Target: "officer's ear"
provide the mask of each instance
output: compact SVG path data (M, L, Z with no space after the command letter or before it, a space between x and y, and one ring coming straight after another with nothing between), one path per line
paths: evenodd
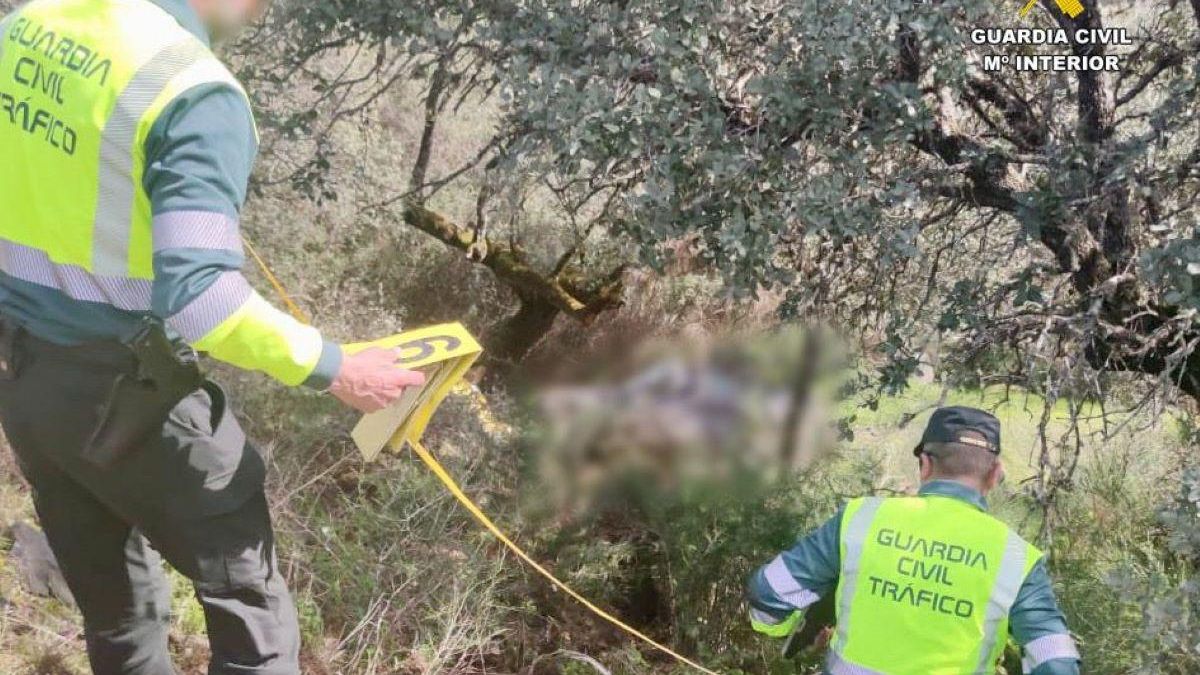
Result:
M989 471L984 484L985 492L991 491L1004 480L1004 468L1003 463L998 457Z
M918 456L919 466L919 474L921 482L926 482L932 479L934 471L931 458L927 453L922 453Z

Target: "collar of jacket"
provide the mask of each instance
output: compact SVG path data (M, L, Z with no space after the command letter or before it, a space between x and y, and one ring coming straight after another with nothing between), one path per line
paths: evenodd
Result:
M208 32L200 18L187 0L149 0L172 16L183 28L196 36L207 46L211 46Z
M982 511L988 511L987 502L981 493L969 486L956 481L943 479L936 479L923 484L918 492L918 496L937 496L953 498L968 503Z

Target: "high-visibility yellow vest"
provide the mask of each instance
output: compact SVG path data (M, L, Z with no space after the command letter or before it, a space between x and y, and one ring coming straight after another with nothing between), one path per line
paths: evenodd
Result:
M145 141L159 115L179 94L204 83L224 83L241 90L236 80L205 45L165 11L147 0L38 0L5 19L0 36L0 148L19 161L0 160L0 234L5 271L17 277L60 290L77 299L106 303L127 311L145 311L151 308L152 254L152 218L150 202L142 186Z
M1022 584L1042 553L997 519L958 499L936 496L906 498L864 498L851 501L845 510L841 526L841 573L836 593L837 625L826 668L834 675L953 675L993 673L1008 636L1008 614Z
M184 92L208 84L227 85L245 96L243 88L203 42L150 0L35 0L0 21L0 270L13 278L57 290L75 300L99 303L132 313L153 311L154 250L187 247L241 251L238 232L218 214L195 212L161 214L156 225L143 183L146 141L161 113ZM172 317L161 318L197 349L238 367L266 371L289 386L303 383L323 357L325 346L318 331L289 318L256 294L239 272L223 272L204 292Z

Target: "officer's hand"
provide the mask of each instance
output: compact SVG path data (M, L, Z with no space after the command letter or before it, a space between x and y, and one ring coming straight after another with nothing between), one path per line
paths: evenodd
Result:
M419 371L402 369L396 365L400 351L392 349L372 348L353 354L344 354L341 369L331 385L330 392L348 406L367 413L381 410L399 398L407 388L425 384L425 375Z

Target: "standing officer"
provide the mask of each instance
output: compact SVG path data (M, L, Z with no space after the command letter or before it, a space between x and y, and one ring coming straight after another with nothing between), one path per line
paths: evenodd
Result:
M949 675L994 673L1010 631L1024 651L1024 672L1040 675L1075 675L1080 658L1053 593L1042 553L986 511L985 495L1002 480L999 420L985 411L960 406L935 410L914 453L919 459L922 484L917 497L852 499L836 516L751 576L748 591L753 627L772 637L788 637L801 621L804 609L831 591L835 592L836 626L825 667L830 675Z
M207 620L214 674L298 674L297 614L276 565L261 455L245 439L220 387L200 376L194 350L294 385L326 390L360 411L379 409L422 380L421 374L398 369L393 351L377 350L352 356L264 301L243 278L239 216L258 143L250 106L238 82L210 51L210 39L229 35L261 12L260 0L34 0L0 21L0 421L32 489L36 511L84 617L88 656L97 675L168 675L174 671L167 651L170 595L159 555L192 580Z

